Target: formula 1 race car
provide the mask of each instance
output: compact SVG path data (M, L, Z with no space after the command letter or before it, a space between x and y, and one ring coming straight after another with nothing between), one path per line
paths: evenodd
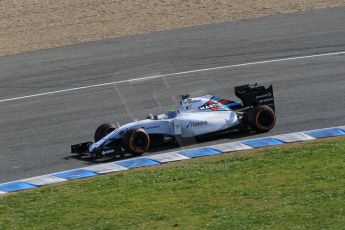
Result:
M149 115L146 119L129 123L125 125L116 127L114 124L109 123L100 125L96 130L94 134L95 143L89 142L82 143L71 146L71 152L84 155L88 155L93 158L99 158L103 156L121 156L125 153L130 153L137 156L143 154L150 148L155 145L160 145L164 143L180 143L184 139L202 137L218 133L224 133L236 131L265 132L270 130L274 127L276 119L272 84L269 88L255 84L250 85L244 85L235 87L235 95L240 98L242 103L209 95L193 98L188 95L181 96L180 105L178 109L159 115Z

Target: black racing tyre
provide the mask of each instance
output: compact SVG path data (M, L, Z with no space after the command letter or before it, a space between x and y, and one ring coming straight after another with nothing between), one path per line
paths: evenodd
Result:
M275 113L271 107L265 106L260 105L260 106L255 107L248 110L247 114L248 122L252 129L256 131L263 132L267 132L273 128L275 124L276 121L276 117Z
M148 150L148 149L150 145L150 138L147 132L143 129L139 128L140 129L132 129L125 133L122 143L123 147L126 151L135 155L141 155Z
M95 142L99 141L101 139L111 132L116 129L115 125L110 123L107 123L100 125L96 130L94 134L94 138Z

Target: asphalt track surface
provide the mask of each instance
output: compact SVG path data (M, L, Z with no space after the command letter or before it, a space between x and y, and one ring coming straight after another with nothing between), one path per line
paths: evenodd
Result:
M236 135L228 135L216 140L210 140L200 145L205 145L237 140L340 125L345 125L345 52L345 7L257 18L161 32L51 49L18 55L0 57L0 183L94 164L88 161L69 157L70 144L92 140L95 128L101 123L108 121L128 122L134 119L140 119L151 113L162 113L175 106L178 95L188 93L194 96L211 94L227 98L234 98L233 86L248 83L273 84L276 102L277 120L276 127L269 133L252 136L240 137ZM95 85L117 81L117 83L95 86ZM79 88L84 86L93 86L87 89ZM55 92L50 94L36 95L47 92ZM142 79L129 81L128 79Z

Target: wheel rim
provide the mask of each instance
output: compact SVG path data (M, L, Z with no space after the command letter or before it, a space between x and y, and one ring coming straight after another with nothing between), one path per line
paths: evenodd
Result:
M258 113L256 118L257 122L257 126L261 129L265 130L269 130L272 129L275 123L275 117L274 113L270 110L266 109L263 109Z
M131 151L135 153L139 154L143 153L148 149L150 142L148 135L145 131L141 130L137 130L131 135L129 143Z
M145 134L141 133L137 133L137 134L134 139L134 145L140 148L146 148L147 143L147 139Z

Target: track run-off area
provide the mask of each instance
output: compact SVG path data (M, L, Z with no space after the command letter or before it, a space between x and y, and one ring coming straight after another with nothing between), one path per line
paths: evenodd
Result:
M94 130L100 123L117 121L122 124L137 119L141 119L150 113L162 113L175 106L180 94L188 93L195 96L210 94L226 98L235 99L233 87L245 83L273 84L277 114L277 125L270 133L245 137L229 136L186 147L195 147L253 138L341 125L345 125L345 39L345 28L343 24L345 17L345 7L329 9L256 18L254 19L208 25L75 45L11 56L0 57L0 146L0 182L9 181L92 165L92 162L68 157L71 144L92 140Z

